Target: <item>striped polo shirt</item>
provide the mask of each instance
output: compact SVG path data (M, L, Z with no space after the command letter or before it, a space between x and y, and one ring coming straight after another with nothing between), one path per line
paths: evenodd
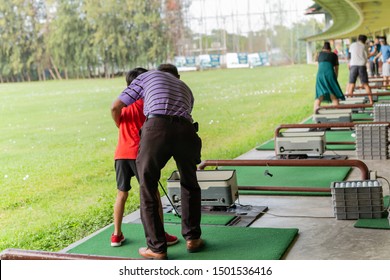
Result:
M144 112L145 116L152 114L168 115L185 117L192 122L191 114L194 102L193 94L189 87L182 81L171 74L166 72L154 70L155 71L149 71L140 75L120 94L119 99L128 106L139 99L144 99Z

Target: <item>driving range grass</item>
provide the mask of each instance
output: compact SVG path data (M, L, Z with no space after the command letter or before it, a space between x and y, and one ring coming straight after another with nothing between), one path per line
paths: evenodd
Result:
M113 155L117 139L117 130L110 116L110 104L124 88L124 78L111 79L55 81L9 84L0 84L0 150L0 251L9 248L57 251L112 222L113 205L116 193ZM275 128L281 123L297 123L311 115L314 95L316 65L296 65L280 67L264 67L252 69L234 69L181 73L181 78L192 88L195 98L193 117L200 125L200 135L203 141L202 159L231 159L272 138ZM139 187L134 179L126 208L126 214L134 211L139 206ZM161 181L165 186L166 180L175 168L171 160L163 170ZM346 82L347 71L344 66L339 76Z

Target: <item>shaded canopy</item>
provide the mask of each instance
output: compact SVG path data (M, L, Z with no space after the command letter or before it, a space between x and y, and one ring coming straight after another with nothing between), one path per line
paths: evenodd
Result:
M340 39L356 37L360 34L364 34L373 37L378 34L390 34L390 0L314 0L321 8L329 13L333 21L333 23L325 32L305 38L306 41L313 41L335 39Z

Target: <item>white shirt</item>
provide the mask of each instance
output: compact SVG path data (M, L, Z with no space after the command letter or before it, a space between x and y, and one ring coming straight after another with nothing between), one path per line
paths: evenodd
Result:
M366 45L359 41L357 42L355 42L350 45L349 51L351 54L350 66L365 66L367 62L367 59L368 55Z

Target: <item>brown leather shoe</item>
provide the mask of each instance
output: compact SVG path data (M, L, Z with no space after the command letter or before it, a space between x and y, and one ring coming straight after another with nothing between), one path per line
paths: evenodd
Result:
M140 250L138 251L141 256L147 259L160 260L164 260L168 259L167 257L167 253L156 253L149 249L150 248L143 247L138 249Z
M205 242L202 239L198 238L200 239L188 240L186 241L187 249L188 252L191 253L197 252L201 250L204 246Z

